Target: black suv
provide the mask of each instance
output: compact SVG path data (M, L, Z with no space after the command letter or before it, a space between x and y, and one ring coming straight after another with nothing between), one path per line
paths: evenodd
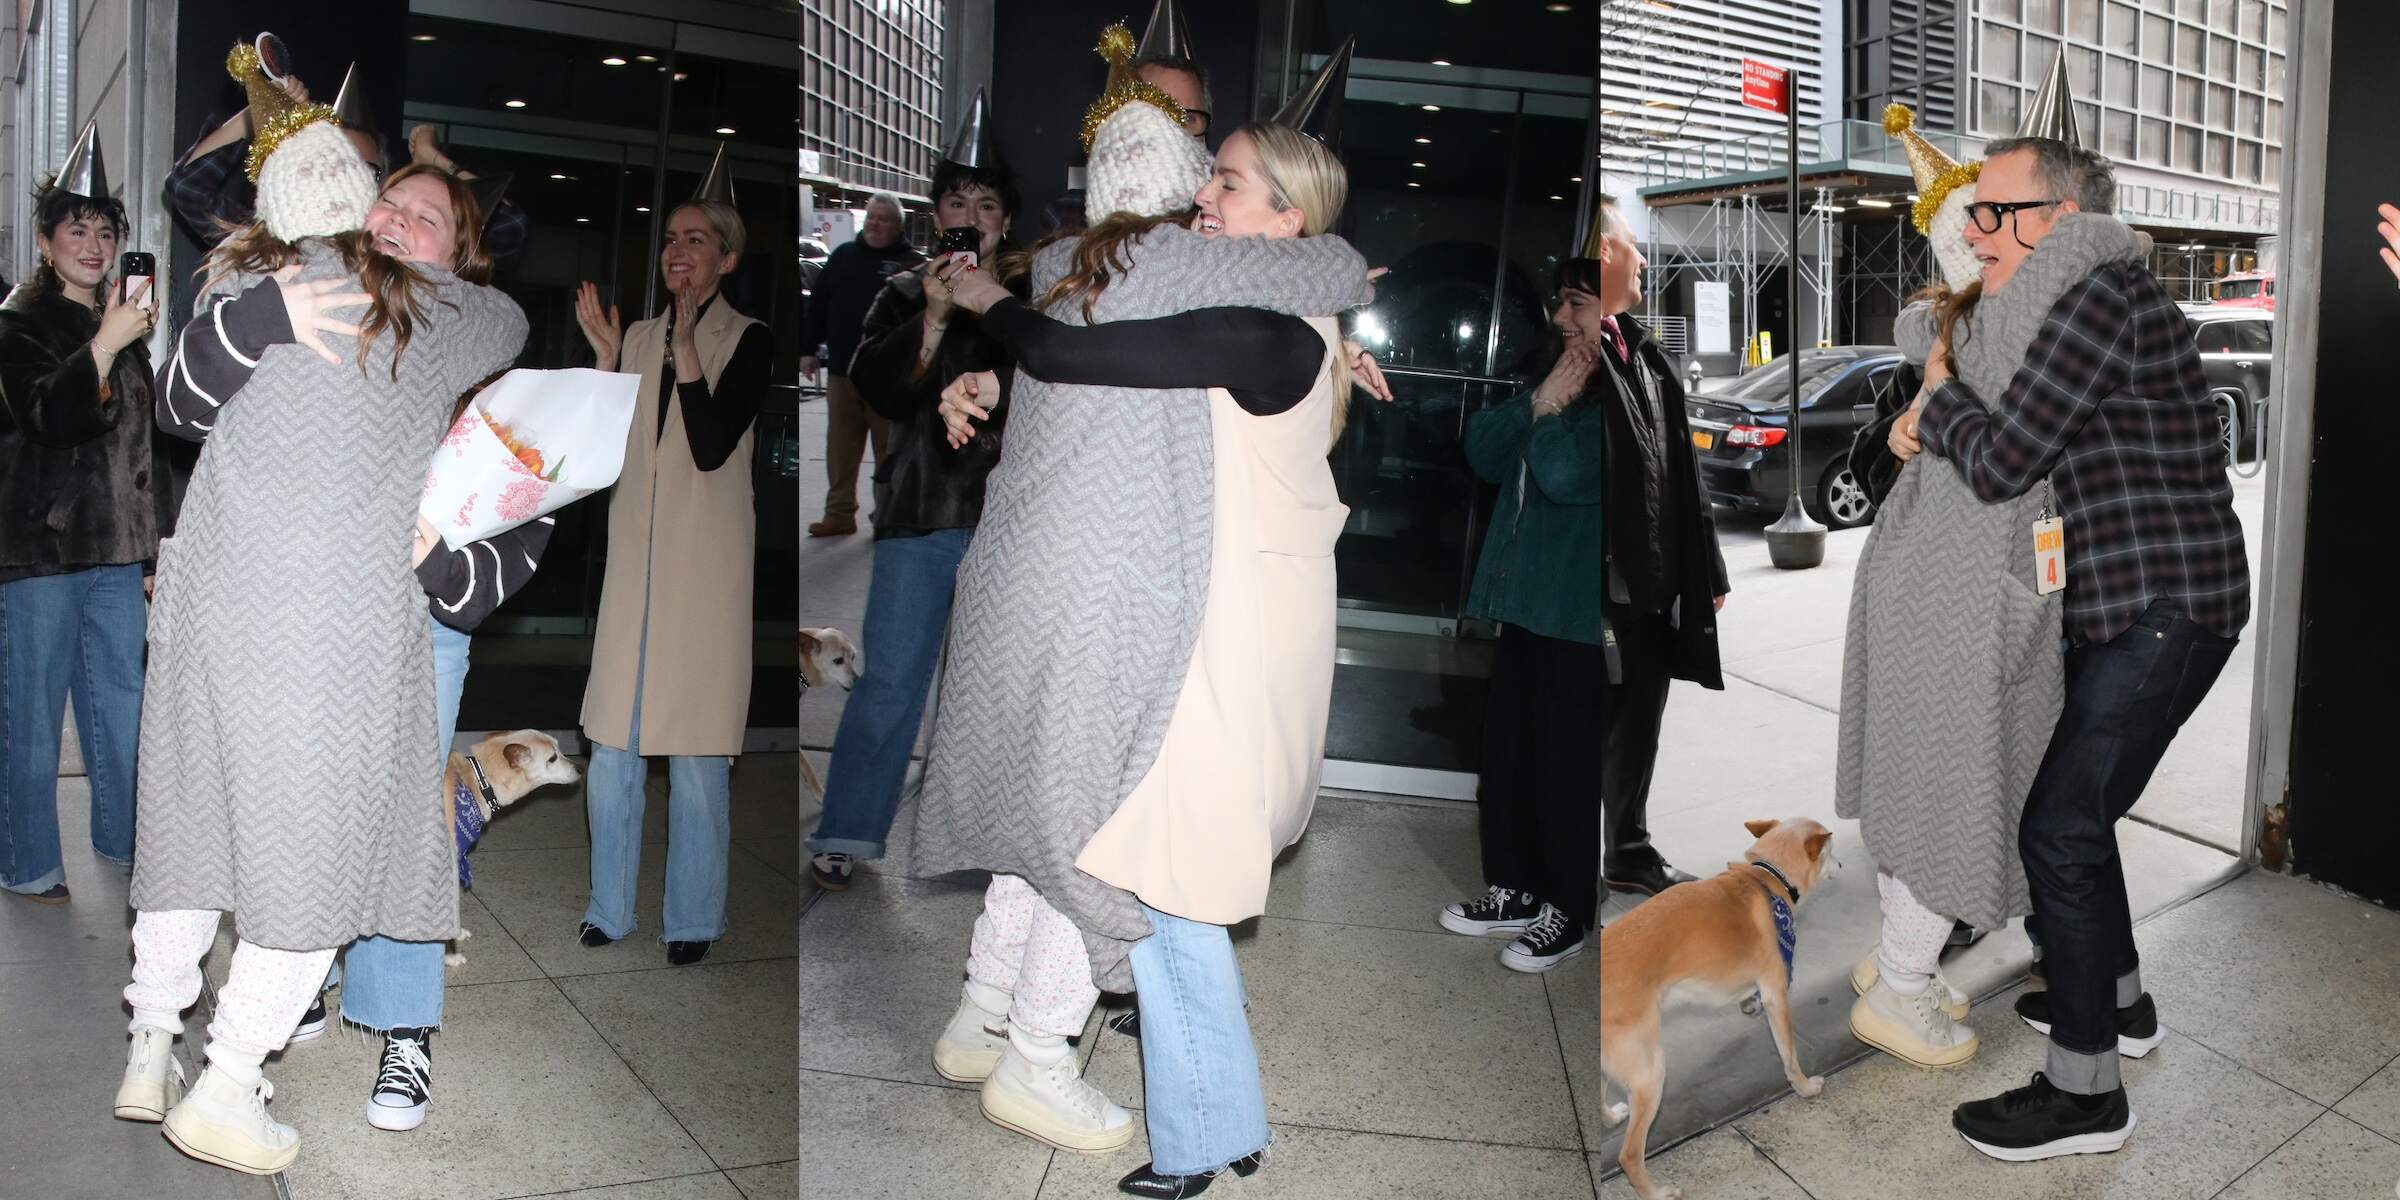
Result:
M2218 413L2219 423L2230 461L2239 463L2259 453L2259 432L2269 420L2274 359L2273 344L2273 313L2258 309L2194 305L2184 309L2196 339L2201 365Z

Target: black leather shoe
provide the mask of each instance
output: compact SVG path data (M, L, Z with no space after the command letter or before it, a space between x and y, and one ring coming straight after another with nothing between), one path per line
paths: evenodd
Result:
M1661 859L1648 864L1617 869L1604 872L1604 882L1609 890L1624 893L1654 896L1673 885L1697 881L1697 877L1676 869Z
M1168 1175L1157 1173L1151 1164L1147 1164L1126 1176L1119 1183L1120 1191L1133 1195L1178 1200L1203 1194L1220 1172L1189 1175ZM1229 1169L1245 1179L1255 1173L1263 1163L1266 1151L1262 1150L1229 1163Z
M706 957L713 942L708 940L700 941L669 941L667 951L667 961L674 966L694 965Z
M587 921L580 924L578 939L585 948L597 948L611 944L617 939L607 934L595 925Z
M1139 1009L1128 1009L1107 1019L1104 1023L1105 1027L1121 1034L1138 1039L1140 1035Z

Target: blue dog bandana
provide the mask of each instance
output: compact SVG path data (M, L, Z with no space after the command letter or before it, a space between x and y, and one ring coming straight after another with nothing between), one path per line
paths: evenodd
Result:
M453 786L453 801L455 818L454 829L460 885L464 888L472 888L472 874L468 853L479 840L485 828L484 818L473 791L463 778Z

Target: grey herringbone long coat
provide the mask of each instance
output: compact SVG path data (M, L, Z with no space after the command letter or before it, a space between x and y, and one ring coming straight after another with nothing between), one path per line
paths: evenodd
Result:
M1134 897L1075 868L1077 854L1142 779L1157 756L1193 650L1207 594L1214 509L1212 427L1207 392L1048 384L1020 371L1009 399L1008 442L988 482L982 519L960 570L933 736L914 836L915 869L932 873L978 868L1022 876L1083 931L1097 984L1112 991L1132 989L1126 954L1151 929ZM1206 238L1169 225L1146 234L1095 308L1097 321L1151 318L1212 306L1254 306L1304 316L1334 314L1367 300L1364 260L1340 238ZM1036 296L1064 275L1074 246L1063 241L1037 255L1032 279ZM1061 305L1049 315L1082 324L1080 303Z
M1856 568L1848 620L1838 740L1837 815L1860 821L1862 838L1882 871L1896 876L1928 909L1990 930L2031 909L2017 845L2018 821L2063 703L2062 593L2040 596L2034 586L2032 527L2051 498L2047 482L2012 500L1986 504L1952 464L1928 454L1907 464L1879 511ZM2113 218L2077 214L2064 218L1998 293L1985 296L1964 322L1956 349L1961 379L1990 407L2004 395L2046 314L2064 291L2103 263L2136 256L2133 233ZM1901 315L1899 335L1904 354L1921 363L1932 340L1930 313L1920 304Z
M457 931L457 873L452 838L443 815L426 602L408 558L426 467L462 392L514 360L527 331L523 313L504 294L419 265L434 285L393 381L393 337L387 332L369 345L362 375L355 341L327 338L347 361L337 367L292 343L268 347L248 381L217 410L173 536L160 547L140 745L134 907L146 910L212 909L232 912L241 938L276 949L336 948L364 934L437 941ZM331 247L309 243L301 280L342 277L343 267ZM259 280L239 277L225 290L240 291Z

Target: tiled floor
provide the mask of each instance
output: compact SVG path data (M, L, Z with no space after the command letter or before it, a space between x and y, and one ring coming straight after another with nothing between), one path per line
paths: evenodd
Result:
M1276 1137L1269 1167L1250 1179L1220 1185L1230 1197L1512 1197L1590 1200L1595 1194L1597 955L1588 954L1545 976L1517 975L1497 965L1498 944L1441 933L1432 920L1441 906L1478 886L1471 808L1327 795L1304 842L1278 865L1269 915L1235 929ZM982 1120L973 1091L944 1082L930 1069L930 1047L958 999L969 930L980 904L982 877L908 878L904 845L841 894L809 891L800 923L802 1193L809 1196L1095 1197L1114 1194L1113 1181L1148 1159L1142 1143L1103 1158L1056 1153ZM1131 1039L1100 1029L1097 1015L1080 1042L1088 1077L1124 1105L1140 1108L1139 1050Z
M1785 1098L1649 1160L1655 1177L1696 1197L1838 1200L1970 1196L1982 1200L2209 1200L2347 1200L2390 1196L2400 1173L2400 1006L2400 914L2346 899L2304 881L2253 872L2141 926L2145 978L2170 1036L2150 1057L2125 1063L2125 1077L2140 1127L2120 1153L2022 1165L1997 1163L1970 1149L1947 1124L1952 1105L2020 1084L2041 1062L2042 1039L2010 1012L2016 989L1977 1005L1969 1020L1983 1040L1978 1058L1953 1072L1924 1072L1879 1054L1832 1076L1818 1099ZM1631 1189L1615 1177L1601 1187L1602 1200L1631 1200Z
M292 1047L268 1064L275 1117L302 1130L303 1154L282 1182L297 1200L474 1200L564 1194L613 1200L761 1200L794 1197L794 922L801 896L794 845L795 760L789 755L750 754L735 767L728 933L702 965L670 969L656 937L664 853L665 771L652 770L636 935L607 949L585 950L573 940L588 881L581 791L556 787L536 794L496 820L475 852L477 887L462 899L466 963L448 976L445 1029L434 1039L435 1099L425 1126L404 1135L373 1130L363 1117L380 1042L343 1029ZM52 909L12 900L0 906L0 1081L0 1197L270 1197L270 1182L185 1160L150 1126L110 1120L105 1102L124 1063L122 989L129 954L124 875L91 858L83 828L84 780L61 780L61 808L73 905ZM222 937L209 970L220 981L227 950Z

